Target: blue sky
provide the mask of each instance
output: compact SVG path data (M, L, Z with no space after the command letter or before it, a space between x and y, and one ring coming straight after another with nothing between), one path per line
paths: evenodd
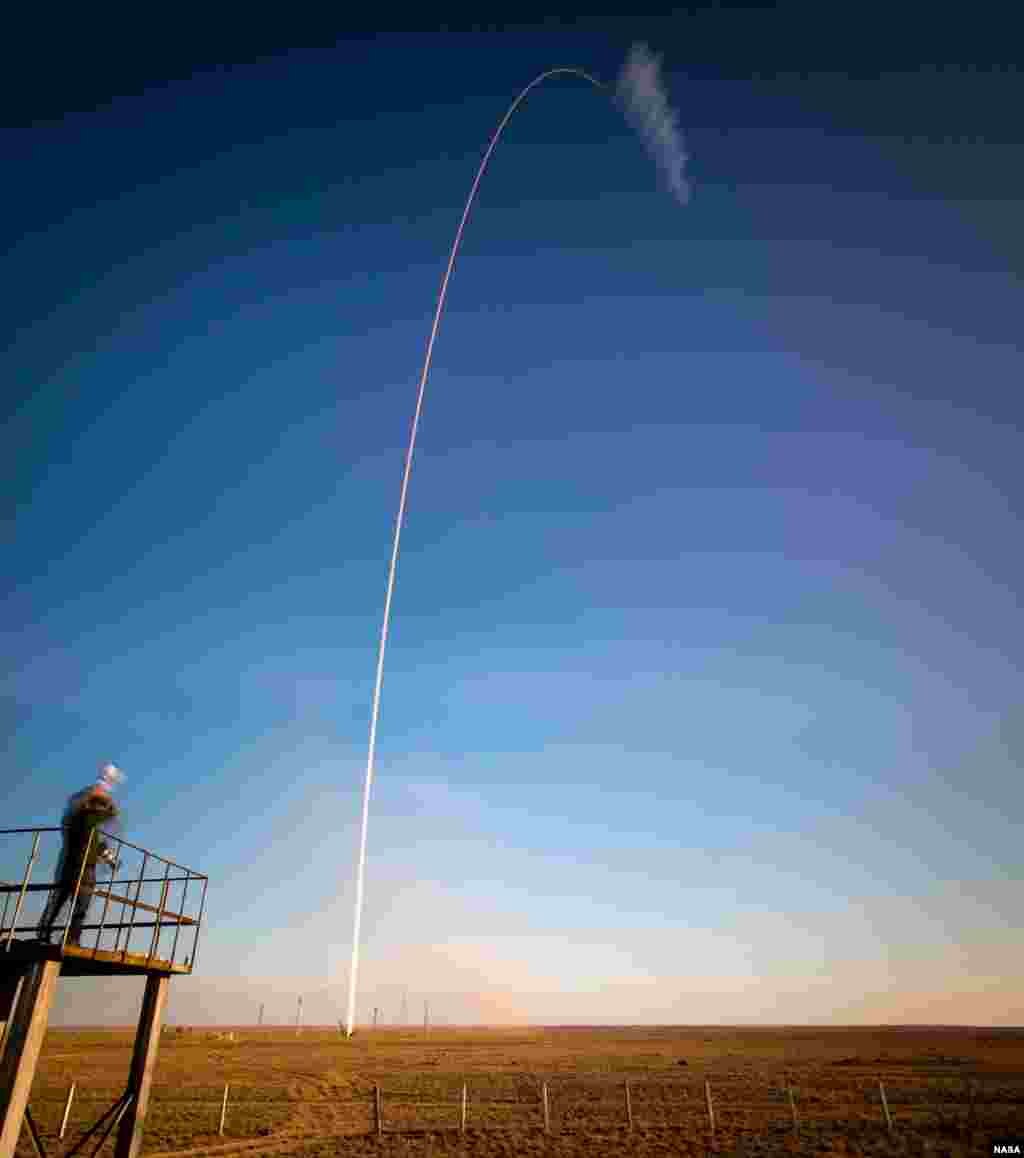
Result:
M386 671L370 843L361 1016L377 1002L394 1014L403 985L449 1020L1021 1022L1019 903L1021 593L1021 249L1016 214L1024 178L1006 103L1020 79L1005 70L891 69L879 76L737 77L673 37L658 44L692 157L693 203L680 208L616 110L582 83L557 79L529 97L493 158L453 279L420 429ZM200 75L4 133L16 179L6 261L15 287L0 374L13 386L5 437L9 521L3 686L9 772L0 790L9 824L54 823L65 798L106 758L122 766L125 835L211 875L208 931L196 977L177 984L172 1019L239 1021L304 989L311 1019L342 1016L348 965L356 833L375 650L401 466L433 300L464 197L488 134L518 89L542 68L570 62L613 76L630 39L538 31L510 36L382 37ZM60 1015L71 1019L95 999L70 995ZM110 1019L124 1013L113 990L102 1001Z

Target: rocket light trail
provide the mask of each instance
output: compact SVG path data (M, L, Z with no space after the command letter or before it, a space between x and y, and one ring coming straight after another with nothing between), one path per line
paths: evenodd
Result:
M354 922L345 1035L351 1037L354 1027L370 795L372 785L384 663L399 550L415 444L433 350L451 276L461 241L483 174L506 125L530 91L552 76L564 75L579 76L601 91L607 86L581 68L555 68L542 72L518 94L495 129L480 163L466 201L442 279L422 367L406 456L394 531L379 642L370 723L358 852ZM686 185L681 173L686 155L658 74L658 61L641 45L634 46L618 78L617 100L668 177L670 187L683 204L686 199Z
M373 773L384 659L400 542L412 462L426 384L439 325L449 282L463 234L479 185L493 151L508 121L531 90L551 76L566 74L581 76L600 90L604 85L582 69L556 68L540 74L519 93L496 128L478 168L461 217L442 280L425 354L406 456L394 532L379 643L373 696L363 797L360 839L357 864L356 897L346 1025L346 1036L351 1036L354 1026L356 985L359 959L360 933L363 902L369 804Z

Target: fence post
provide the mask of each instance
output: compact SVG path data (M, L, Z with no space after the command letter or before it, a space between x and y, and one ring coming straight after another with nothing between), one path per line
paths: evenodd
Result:
M892 1122L883 1083L880 1078L878 1082L882 1105L888 1130L891 1132L893 1128Z
M59 1134L60 1139L64 1139L73 1098L76 1087L76 1083L72 1082L69 1088L62 1118Z
M544 1124L544 1132L548 1133L550 1129L549 1100L548 1095L547 1081L542 1083L542 1104Z
M625 1105L627 1128L633 1130L633 1117L631 1101L631 1094L629 1081L627 1078L624 1083Z
M375 1108L375 1131L378 1137L382 1136L383 1130L383 1116L382 1093L379 1084L375 1084L374 1088L375 1096L374 1102Z
M787 1085L788 1098L791 1111L793 1129L798 1130L798 1121L794 1095L792 1087Z
M712 1097L709 1079L705 1079L704 1085L706 1106L709 1119L711 1133L713 1137L715 1133L715 1121Z
M467 1084L463 1083L461 1094L461 1111L460 1132L465 1134L467 1121Z
M229 1085L225 1082L218 1134L222 1136L224 1132L227 1105L228 1101Z

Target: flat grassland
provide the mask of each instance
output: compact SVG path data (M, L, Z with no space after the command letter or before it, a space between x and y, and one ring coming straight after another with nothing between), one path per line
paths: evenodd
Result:
M236 1027L231 1041L220 1031L170 1027L163 1034L146 1128L143 1154L206 1156L446 1155L517 1156L768 1154L940 1154L952 1157L991 1152L991 1139L1024 1134L1024 1030L936 1028L456 1028L360 1030L348 1041L337 1030ZM129 1067L133 1030L49 1031L29 1104L49 1154L65 1153L123 1090ZM77 1084L65 1141L56 1139L70 1082ZM378 1137L374 1108L376 1087L381 1090L383 1133ZM894 1129L888 1130L878 1082L883 1083ZM218 1134L225 1082L229 1087L223 1137ZM709 1083L716 1131L710 1129L704 1082ZM467 1090L466 1130L460 1131L462 1086ZM34 1154L26 1130L17 1154ZM545 1132L543 1095L548 1094L548 1128ZM633 1128L627 1124L627 1080Z

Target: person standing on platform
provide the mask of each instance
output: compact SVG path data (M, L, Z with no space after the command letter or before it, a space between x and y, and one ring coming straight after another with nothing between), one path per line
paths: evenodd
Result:
M49 943L53 930L53 926L63 906L74 898L67 939L67 944L78 945L96 884L97 863L105 862L115 871L117 866L114 851L101 834L101 829L110 830L117 822L120 811L112 796L113 789L124 776L113 764L104 764L93 784L70 797L62 819L63 845L58 863L56 879L38 929L38 939Z

